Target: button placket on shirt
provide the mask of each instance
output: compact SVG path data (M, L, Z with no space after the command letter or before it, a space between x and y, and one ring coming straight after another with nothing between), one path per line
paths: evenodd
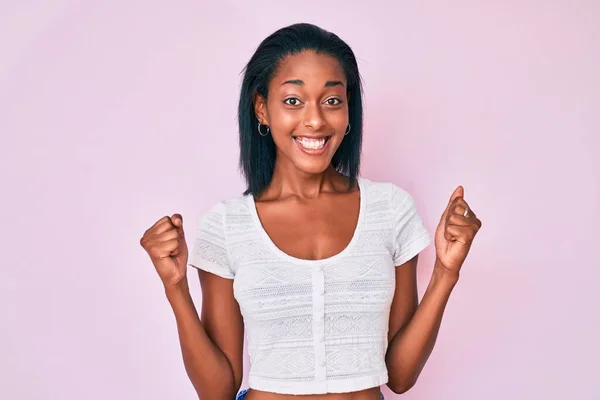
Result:
M323 265L319 265L314 268L313 273L313 325L315 360L315 379L319 381L326 381L326 365L325 342L325 332L324 321L325 303L324 305L325 295L324 269Z

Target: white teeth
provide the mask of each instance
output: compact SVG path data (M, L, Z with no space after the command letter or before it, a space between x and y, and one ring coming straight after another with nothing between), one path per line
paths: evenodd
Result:
M299 137L301 138L295 138L296 141L302 146L307 149L319 149L323 147L324 146L326 141L325 138L315 139L309 138L305 138Z

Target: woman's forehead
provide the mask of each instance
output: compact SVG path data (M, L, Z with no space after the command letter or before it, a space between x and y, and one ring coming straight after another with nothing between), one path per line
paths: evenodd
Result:
M324 83L328 81L341 81L345 84L345 75L340 63L336 58L326 54L319 54L313 51L304 51L304 52L287 56L283 59L273 79L273 83L282 83L289 80L299 80L306 84L311 83Z

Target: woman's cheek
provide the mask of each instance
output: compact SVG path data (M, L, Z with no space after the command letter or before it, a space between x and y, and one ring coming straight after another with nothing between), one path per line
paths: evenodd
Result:
M290 134L295 128L299 124L298 117L299 113L284 112L279 114L275 120L275 124L274 125L278 132L282 134Z

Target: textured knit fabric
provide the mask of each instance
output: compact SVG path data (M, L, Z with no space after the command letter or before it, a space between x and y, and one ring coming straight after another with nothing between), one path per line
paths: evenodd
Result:
M407 262L430 244L431 238L421 219L412 196L405 190L391 183L381 183L359 178L360 204L358 221L352 240L340 253L322 260L306 260L293 257L283 252L273 243L261 224L252 195L242 195L227 201L219 202L200 218L190 259L189 265L233 280L234 296L240 306L248 342L250 365L248 384L253 389L284 394L315 394L352 392L387 384L388 376L385 360L390 308L395 289L395 267Z

